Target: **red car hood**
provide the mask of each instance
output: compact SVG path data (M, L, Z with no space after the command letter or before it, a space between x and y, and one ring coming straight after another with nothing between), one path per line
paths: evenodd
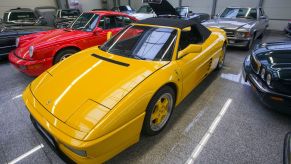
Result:
M54 45L61 44L65 42L69 42L72 40L76 40L76 39L85 37L92 34L91 32L87 32L79 30L59 29L55 29L57 30L51 30L44 34L46 35L41 34L34 36L33 39L27 41L20 45L15 51L17 56L24 59L32 60L29 55L29 48L30 46L34 46L34 52L36 53L41 49L45 49L49 50L50 48L54 48Z

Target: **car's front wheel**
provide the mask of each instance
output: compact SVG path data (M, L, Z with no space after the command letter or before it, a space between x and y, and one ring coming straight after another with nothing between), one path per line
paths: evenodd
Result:
M165 86L158 91L151 100L147 108L142 131L144 133L142 134L153 136L151 135L156 135L164 129L168 122L171 116L173 109L175 105L175 94L174 90L170 87L169 86Z
M61 61L64 60L70 56L76 53L77 51L78 53L78 50L72 49L63 49L65 50L60 50L62 51L58 52L54 60L54 64L56 64Z

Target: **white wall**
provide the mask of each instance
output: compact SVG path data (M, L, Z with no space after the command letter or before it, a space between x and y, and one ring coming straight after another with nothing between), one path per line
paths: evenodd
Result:
M131 0L131 6L135 9L141 8L139 7L143 5L142 0Z
M13 8L21 7L24 8L29 8L34 9L35 7L46 6L56 6L55 0L0 0L0 17L2 18L5 11L7 11Z
M283 30L287 24L288 20L291 20L291 0L264 0L263 7L266 13L269 17L271 19L287 19L285 20L271 20L269 29L279 30Z
M83 11L89 11L93 9L99 9L104 8L102 5L102 0L79 0L79 2L81 5Z
M222 12L225 8L230 6L237 7L257 7L259 4L259 0L217 0L216 13L216 14ZM274 1L278 1L276 0L271 0Z
M213 0L182 0L182 6L189 6L191 10L195 13L206 13L211 14L213 2Z

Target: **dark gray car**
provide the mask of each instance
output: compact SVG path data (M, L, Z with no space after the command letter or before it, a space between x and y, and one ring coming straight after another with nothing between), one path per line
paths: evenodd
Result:
M220 14L214 19L208 21L202 24L208 27L218 27L223 29L226 31L229 43L229 46L244 47L247 49L250 49L255 40L263 36L266 30L269 25L269 19L265 14L262 8L250 8L232 7L228 7Z
M41 24L45 24L40 17L37 17L34 11L30 9L16 8L18 9L12 9L4 13L3 22L1 22L0 27L0 57L8 55L9 52L16 48L17 44L17 39L20 35L21 36L38 32L43 31L45 31L53 29L52 27L44 26Z

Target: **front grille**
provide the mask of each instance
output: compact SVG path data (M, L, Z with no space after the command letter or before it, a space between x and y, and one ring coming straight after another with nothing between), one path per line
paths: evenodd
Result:
M234 37L235 35L235 31L233 30L228 29L224 29L224 30L226 33L227 37Z
M260 70L260 65L254 58L252 54L250 57L251 66L253 70L256 74L258 74Z

